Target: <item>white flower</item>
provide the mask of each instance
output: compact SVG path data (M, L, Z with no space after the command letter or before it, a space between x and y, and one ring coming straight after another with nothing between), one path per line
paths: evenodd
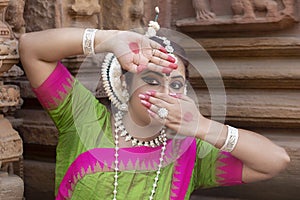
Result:
M171 46L166 46L165 49L166 49L168 53L173 53L174 52L174 48Z
M159 12L159 7L155 7L155 11L158 15L160 11Z
M147 38L148 37L152 37L156 36L156 31L153 27L149 27L146 33Z
M152 21L150 21L148 26L154 28L155 31L158 31L160 28L160 24L159 26L158 22Z

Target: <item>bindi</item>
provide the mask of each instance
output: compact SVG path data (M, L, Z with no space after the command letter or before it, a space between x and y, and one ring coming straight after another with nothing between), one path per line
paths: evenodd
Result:
M132 41L129 45L129 47L134 54L139 54L140 49L139 51L139 45L137 43L133 42Z
M193 119L193 114L190 112L186 112L183 117L183 120L187 122L191 122Z

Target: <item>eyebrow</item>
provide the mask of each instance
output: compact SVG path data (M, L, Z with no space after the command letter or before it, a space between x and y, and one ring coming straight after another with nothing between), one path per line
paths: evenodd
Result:
M151 73L155 74L161 77L164 77L164 75L158 72L149 70L149 71L144 72L142 75L147 75ZM178 75L176 76L172 76L171 79L173 79L180 78L184 80L184 77L182 75Z
M163 73L162 75L161 73L149 70L145 72L141 75L146 75L150 73L153 73L159 76L163 77Z

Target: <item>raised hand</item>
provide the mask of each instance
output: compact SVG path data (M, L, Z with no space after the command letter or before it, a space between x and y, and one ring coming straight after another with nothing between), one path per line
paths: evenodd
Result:
M153 118L157 120L176 133L187 136L193 136L197 133L200 128L200 120L204 118L200 113L194 101L190 97L180 94L169 94L150 91L143 94L139 95L142 104L147 108L149 113Z
M175 63L175 58L167 54L166 49L156 42L150 39L143 35L137 33L126 31L119 31L104 41L102 41L99 45L95 47L96 52L102 52L104 48L104 50L109 51L114 53L118 59L123 69L134 73L138 73L146 69L146 68L150 70L165 73L170 73L174 69L178 67Z

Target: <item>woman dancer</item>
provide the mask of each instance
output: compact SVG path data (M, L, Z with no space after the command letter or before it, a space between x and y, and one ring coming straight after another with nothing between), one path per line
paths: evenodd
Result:
M250 131L239 129L216 122L202 116L193 100L186 95L185 86L188 75L186 70L188 63L181 48L164 37L155 36L151 39L139 34L125 31L112 31L72 28L63 28L25 34L20 38L20 50L21 60L28 78L39 100L54 121L59 131L59 140L57 148L56 177L56 199L189 199L191 193L197 188L246 183L271 178L286 167L290 158L284 150L266 138ZM113 109L108 109L97 101L93 95L74 77L68 71L59 61L66 57L81 54L91 54L112 51L106 58L102 68L103 83L113 104ZM169 138L176 133L186 137L178 139ZM122 74L120 69L130 73Z

